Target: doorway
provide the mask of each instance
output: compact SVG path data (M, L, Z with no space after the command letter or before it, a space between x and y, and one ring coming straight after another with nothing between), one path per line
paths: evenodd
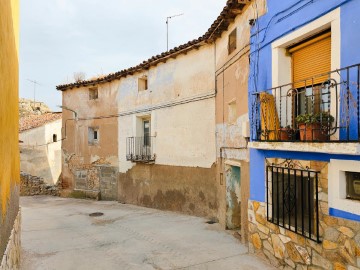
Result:
M237 166L227 166L226 169L226 229L230 229L233 230L241 228L241 168Z

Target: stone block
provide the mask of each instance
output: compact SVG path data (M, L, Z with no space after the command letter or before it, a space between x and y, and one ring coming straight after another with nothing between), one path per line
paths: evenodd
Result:
M274 254L274 250L272 246L269 242L270 241L265 240L264 242L263 240L263 245L264 249L268 250L271 254Z
M257 212L258 208L259 210L260 203L256 201L254 201L253 204L253 208L254 212Z
M326 215L324 215L323 219L326 224L326 225L331 226L338 226L338 220L337 218Z
M268 228L261 224L257 224L258 230L266 235L268 235L270 231L269 228Z
M328 240L324 240L323 243L323 248L327 250L333 250L338 248L338 244L334 242Z
M338 232L339 231L345 235L350 238L353 238L355 234L351 229L347 227L342 226L338 228Z
M330 227L329 227L325 229L324 236L324 241L326 238L326 240L334 242L337 242L340 235L340 232L334 228Z
M253 234L251 236L252 244L253 244L255 248L260 250L262 247L262 242L258 233Z
M346 266L344 264L337 262L335 263L334 264L334 270L346 270Z
M332 270L333 268L333 267L332 263L325 258L320 255L315 251L313 251L312 254L312 264L316 266L321 267L325 269Z
M277 258L272 254L269 251L265 250L264 249L264 253L265 255L268 259L271 265L272 265L277 268L278 268L282 265L281 264Z
M278 235L273 234L272 236L271 234L273 249L274 249L274 253L275 257L279 258L280 259L284 259L285 250L285 246L281 240Z

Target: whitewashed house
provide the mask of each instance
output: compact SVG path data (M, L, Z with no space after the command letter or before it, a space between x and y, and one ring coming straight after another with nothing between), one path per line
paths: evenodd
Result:
M62 113L47 113L42 115L29 115L20 119L20 132L19 136L20 144L20 170L31 175L43 178L45 183L51 185L56 184L61 173L61 145Z

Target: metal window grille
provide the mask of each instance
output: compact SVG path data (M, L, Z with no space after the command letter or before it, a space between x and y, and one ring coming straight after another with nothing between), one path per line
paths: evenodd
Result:
M267 167L267 179L266 183L267 197L267 217L268 221L319 243L320 242L319 229L319 207L317 187L318 185L318 176L319 172L308 169L297 169L293 166L272 165Z
M131 137L127 138L127 153L126 157L128 161L139 162L147 163L156 161L155 160L155 155L153 152L153 148L155 137L150 136L147 136L143 137Z

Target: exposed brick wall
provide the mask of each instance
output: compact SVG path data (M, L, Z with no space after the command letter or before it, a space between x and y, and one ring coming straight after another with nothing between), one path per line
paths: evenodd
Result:
M22 172L20 176L21 181L20 192L20 196L29 196L42 195L59 196L59 186L47 185L42 178L30 175Z

